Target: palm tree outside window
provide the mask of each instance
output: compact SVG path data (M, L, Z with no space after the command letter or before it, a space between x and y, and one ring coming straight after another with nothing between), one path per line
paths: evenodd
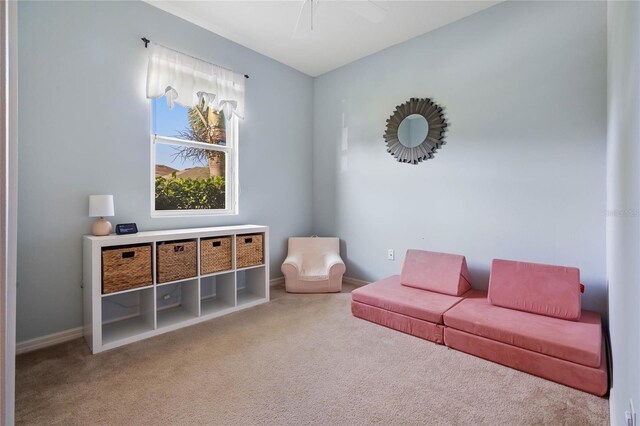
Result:
M212 215L237 213L237 157L236 153L237 141L237 119L228 120L222 112L206 106L204 102L194 108L187 108L176 104L171 110L163 98L152 99L152 216Z

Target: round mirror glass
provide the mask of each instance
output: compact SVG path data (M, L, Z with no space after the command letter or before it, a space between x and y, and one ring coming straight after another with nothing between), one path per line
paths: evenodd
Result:
M429 127L428 123L425 117L419 114L411 114L403 119L398 128L397 136L400 143L406 147L411 148L416 147L424 141L427 135Z

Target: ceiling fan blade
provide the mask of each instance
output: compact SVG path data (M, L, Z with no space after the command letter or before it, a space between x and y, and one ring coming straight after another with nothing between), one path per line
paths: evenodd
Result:
M386 16L387 10L376 4L372 1L348 1L344 2L337 2L365 19L373 23L380 23Z
M304 38L311 32L312 28L312 0L304 0L301 6L300 10L293 33L291 38L297 39Z

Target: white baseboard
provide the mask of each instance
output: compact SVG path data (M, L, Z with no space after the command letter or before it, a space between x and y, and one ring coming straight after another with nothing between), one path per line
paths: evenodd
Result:
M270 280L270 287L273 287L279 285L284 285L285 281L284 275L280 277L276 278Z
M343 276L343 284L348 284L353 285L359 287L369 284L369 282L349 277ZM270 280L270 286L273 287L279 285L284 285L285 281L284 276L276 278Z
M345 276L344 278L343 276L343 284L348 284L353 285L359 287L369 284L369 282L362 280Z
M44 348L79 338L83 337L83 327L75 328L32 339L16 343L16 354L21 354Z
M79 338L83 337L83 327L79 327L67 330L36 338L16 343L16 354L22 354L62 343ZM343 277L343 283L360 287L369 283L365 281L348 277ZM284 276L270 280L270 287L281 285L284 285Z

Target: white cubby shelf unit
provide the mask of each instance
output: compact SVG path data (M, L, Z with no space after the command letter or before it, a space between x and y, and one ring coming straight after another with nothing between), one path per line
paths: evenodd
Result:
M235 226L153 231L127 235L83 236L83 306L84 336L93 353L97 353L194 324L269 301L269 227L256 225ZM102 278L102 249L131 246L143 244L151 245L151 260L152 284L103 295ZM177 241L197 241L197 272L195 276L179 280L161 283L157 283L157 244ZM200 274L200 240L211 237L231 237L231 248L232 264L231 269L209 274ZM250 234L263 234L263 263L236 269L236 237Z

